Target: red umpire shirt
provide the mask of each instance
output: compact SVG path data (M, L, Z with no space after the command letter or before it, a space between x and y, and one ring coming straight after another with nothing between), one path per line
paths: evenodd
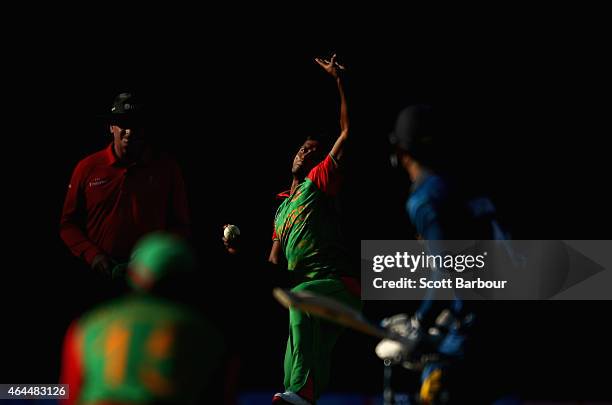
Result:
M148 148L140 161L127 165L120 163L113 152L113 143L107 148L91 155L79 162L74 171L69 185L63 209L60 230L61 237L73 254L84 259L90 265L96 255L104 253L119 262L127 261L134 244L144 235L155 230L164 230L188 236L190 220L183 179L179 168L175 161L167 157L158 157Z

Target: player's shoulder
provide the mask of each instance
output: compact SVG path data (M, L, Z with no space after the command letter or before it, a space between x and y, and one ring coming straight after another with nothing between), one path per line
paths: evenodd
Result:
M167 152L163 151L156 150L152 152L152 159L157 167L169 172L175 172L180 171L180 166L177 160L174 156Z
M160 299L146 295L134 294L127 295L104 303L85 314L80 318L79 323L82 329L89 330L96 330L106 328L109 324L120 321L127 325L136 320L143 323L171 322L172 321L179 322L191 316L178 306L173 303Z
M98 305L81 316L78 323L83 330L103 327L110 322L116 319L121 313L124 306L125 298L118 298L111 301Z
M108 164L109 162L109 155L108 147L103 149L96 152L90 154L83 158L78 162L76 166L75 171L80 172L86 172L98 166Z
M442 176L435 174L428 174L414 186L414 188L411 193L410 200L417 204L430 203L436 203L450 198L452 188L447 180Z
M451 191L452 188L449 180L442 176L437 174L429 174L426 178L419 189L420 189L431 198L437 199L446 198Z
M434 174L432 174L425 177L415 184L414 188L411 193L406 203L406 209L412 221L416 221L419 216L423 216L426 212L430 214L437 211L435 207L439 206L441 201L446 199L448 192L448 186L442 177Z
M331 152L330 152L311 170L307 177L312 177L310 176L322 170L325 171L330 171L337 170L341 169L341 167L336 159Z

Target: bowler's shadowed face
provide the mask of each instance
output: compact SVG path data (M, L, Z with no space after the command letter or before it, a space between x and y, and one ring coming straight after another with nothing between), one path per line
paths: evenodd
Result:
M292 169L292 174L302 177L307 175L310 171L313 168L322 160L323 154L318 140L306 140L294 158Z

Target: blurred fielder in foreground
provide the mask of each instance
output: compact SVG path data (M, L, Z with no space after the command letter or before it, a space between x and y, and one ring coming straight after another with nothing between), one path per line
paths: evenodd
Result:
M104 305L86 314L72 323L65 337L61 378L62 383L69 384L70 398L65 404L147 404L151 403L180 404L198 403L205 400L205 386L212 372L217 366L223 351L223 343L217 330L185 304L181 303L190 282L190 273L195 269L195 259L189 247L177 237L161 233L145 236L134 249L128 270L128 281L134 289L133 293Z

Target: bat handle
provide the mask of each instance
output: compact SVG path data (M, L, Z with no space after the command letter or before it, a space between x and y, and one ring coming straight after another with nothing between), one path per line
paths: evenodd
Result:
M395 403L394 398L394 394L393 389L391 385L392 375L392 363L390 359L385 359L384 362L384 392L383 390L384 405L392 405Z

